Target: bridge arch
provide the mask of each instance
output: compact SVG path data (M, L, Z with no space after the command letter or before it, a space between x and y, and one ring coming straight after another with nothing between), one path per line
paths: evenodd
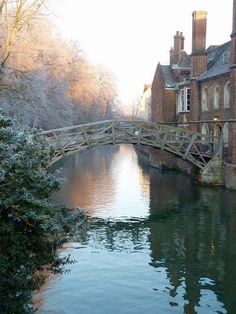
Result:
M53 147L55 151L52 164L64 157L75 153L81 150L91 148L100 145L117 144L121 144L125 143L150 146L158 149L167 151L177 156L190 162L202 171L206 168L209 163L215 158L221 156L222 146L221 141L218 137L210 136L207 134L193 132L185 128L172 127L165 124L146 121L112 120L102 121L58 129L51 130L40 133L47 137L49 145Z

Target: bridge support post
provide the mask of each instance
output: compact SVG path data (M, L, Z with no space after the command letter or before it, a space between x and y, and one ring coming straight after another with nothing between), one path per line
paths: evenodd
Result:
M225 178L224 171L224 165L223 160L221 156L215 156L206 166L203 170L200 171L199 181L203 183L215 185L224 185Z

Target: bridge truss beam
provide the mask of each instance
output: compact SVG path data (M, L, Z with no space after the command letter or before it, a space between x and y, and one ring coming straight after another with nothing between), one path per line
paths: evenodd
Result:
M110 120L51 130L42 132L42 135L46 136L50 145L53 147L55 152L52 163L54 163L65 156L70 155L79 151L101 145L127 143L131 144L144 145L167 151L176 155L183 159L188 161L193 164L202 171L206 169L209 163L215 158L221 157L222 153L222 139L217 137L207 135L191 131L186 128L172 127L164 124L145 121Z

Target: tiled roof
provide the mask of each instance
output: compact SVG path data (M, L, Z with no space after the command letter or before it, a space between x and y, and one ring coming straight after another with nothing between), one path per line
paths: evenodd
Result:
M163 78L164 79L165 87L170 88L174 88L176 85L176 81L172 73L171 66L167 65L161 65L161 69Z
M209 79L217 76L222 75L229 73L229 63L227 63L223 64L223 55L228 52L230 52L230 41L228 42L218 46L211 46L206 50L207 56L207 71L200 75L197 81L201 81Z

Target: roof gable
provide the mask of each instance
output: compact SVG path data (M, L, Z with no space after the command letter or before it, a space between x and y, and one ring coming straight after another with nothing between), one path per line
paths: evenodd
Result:
M171 68L171 66L165 65L161 65L161 71L164 82L166 88L174 88L176 85L176 81L173 75Z

